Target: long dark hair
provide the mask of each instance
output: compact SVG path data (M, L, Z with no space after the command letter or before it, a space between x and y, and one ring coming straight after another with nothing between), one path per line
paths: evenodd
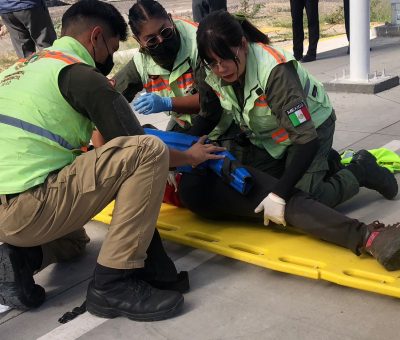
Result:
M216 11L211 13L200 22L197 33L197 43L200 60L207 63L211 62L211 51L223 60L233 60L237 64L236 58L232 48L241 46L243 36L250 42L259 42L265 44L269 44L269 38L248 21L245 17L232 15L225 11Z
M140 33L140 28L142 24L146 22L151 18L158 18L162 19L166 18L170 18L164 7L157 1L151 0L139 0L130 8L128 16L129 20L129 25L131 29L133 34L137 37Z

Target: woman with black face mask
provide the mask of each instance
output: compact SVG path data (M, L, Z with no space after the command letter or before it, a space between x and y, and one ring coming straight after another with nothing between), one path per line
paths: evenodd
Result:
M194 85L194 71L196 67L197 56L196 37L197 24L181 19L172 18L158 2L153 0L138 0L129 11L129 24L135 38L140 45L140 49L122 70L115 75L115 87L131 102L137 93L144 89L147 93L134 100L134 109L141 114L149 114L161 112L167 112L172 118L168 127L169 130L187 130L192 124L192 114L197 114L200 108L198 95Z

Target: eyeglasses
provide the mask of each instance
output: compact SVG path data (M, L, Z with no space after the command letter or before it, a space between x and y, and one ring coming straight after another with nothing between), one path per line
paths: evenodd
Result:
M166 27L161 30L158 35L156 35L152 37L145 41L145 43L144 47L149 48L149 49L156 48L163 40L167 40L172 38L174 34L175 30L174 26L169 26L171 27Z
M225 66L227 63L233 61L229 59L225 59L220 61L219 62L215 61L208 63L204 61L203 63L205 67L206 67L210 69L214 70L218 69L219 66ZM239 60L238 55L240 48L240 46L239 46L236 51L234 58L237 62Z

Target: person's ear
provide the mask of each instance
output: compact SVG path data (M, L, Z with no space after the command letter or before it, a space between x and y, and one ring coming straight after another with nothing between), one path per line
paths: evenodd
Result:
M90 38L92 44L95 45L96 45L103 32L103 29L99 26L95 26L92 30Z
M248 42L246 38L244 37L242 37L242 47L245 53L246 55L248 51Z

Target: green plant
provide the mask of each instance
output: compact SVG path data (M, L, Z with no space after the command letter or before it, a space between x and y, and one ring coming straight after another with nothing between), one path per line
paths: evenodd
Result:
M371 0L370 9L370 20L374 22L390 22L391 20L391 5L389 0Z
M323 21L327 23L328 24L340 24L344 23L344 11L343 6L339 6L336 10L331 13L326 15L321 21Z
M243 15L248 18L254 18L260 11L266 5L259 3L255 3L255 1L253 0L251 4L249 0L241 0L239 6L237 13L237 14L242 15Z
M18 59L18 58L15 53L16 52L1 52L0 55L0 72L4 71L6 69L15 63Z

